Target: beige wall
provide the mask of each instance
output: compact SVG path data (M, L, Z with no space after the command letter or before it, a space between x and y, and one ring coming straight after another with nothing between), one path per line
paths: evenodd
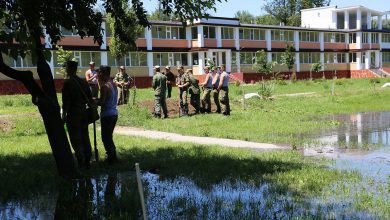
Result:
M241 67L240 68L241 72L254 72L256 71L252 69L253 65L251 64L243 64L239 66Z
M390 67L390 62L383 62L382 65L382 67L387 67L385 68Z
M35 79L39 79L36 68L15 68L16 70L27 71L32 71L33 73L33 75ZM0 80L10 80L12 79L8 77L1 73L0 74Z
M192 67L194 75L200 75L198 74L199 68L199 66L194 66Z

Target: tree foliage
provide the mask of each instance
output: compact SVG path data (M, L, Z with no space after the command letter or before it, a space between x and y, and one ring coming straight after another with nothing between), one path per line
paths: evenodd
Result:
M330 0L267 0L266 4L264 5L264 9L268 14L273 16L277 21L286 24L284 25L296 26L300 26L301 21L300 20L300 10L304 9L316 7L328 6L330 4Z
M255 63L252 68L253 69L258 73L263 73L267 75L269 75L273 73L273 69L275 65L275 62L272 62L268 61L267 54L264 50L261 50L256 53Z
M237 11L234 16L234 17L239 19L241 23L244 23L249 24L254 23L256 19L255 20L255 16L248 11L243 10L241 11Z
M261 15L256 17L256 24L271 25L278 25L279 23L279 21L274 17L271 15L267 14L265 15Z
M287 66L288 70L290 71L294 68L295 60L295 47L291 44L286 44L286 46L285 50L281 56L281 60L282 64Z
M100 46L103 42L103 14L94 10L97 0L1 0L0 5L0 72L11 78L22 82L32 97L32 101L37 107L42 117L59 174L70 178L76 173L69 142L66 135L60 113L60 107L57 96L54 81L50 67L47 61L50 57L49 45L43 45L44 40L47 35L54 46L63 36L64 29L73 30L82 38L89 36ZM139 25L145 27L149 25L147 13L141 0L131 0L130 4L127 0L102 0L102 6L112 21L113 37L115 42L113 47L120 51L116 55L120 56L123 48L127 49L134 47ZM216 11L215 3L227 0L204 0L200 1L178 0L158 0L165 15L178 17L184 23L189 19L207 17L210 9ZM22 71L10 67L4 62L3 55L12 56L15 60L19 56L23 57L27 54L31 54L33 61L36 65L40 84L36 82L30 69Z

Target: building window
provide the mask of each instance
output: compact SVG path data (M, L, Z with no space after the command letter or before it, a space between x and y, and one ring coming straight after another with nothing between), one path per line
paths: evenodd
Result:
M185 66L188 64L187 57L187 53L153 53L153 65L168 66L166 65L173 66L178 66L182 65Z
M11 57L3 54L4 63L10 66L10 67L17 68L26 68L35 67L37 66L32 64L32 59L30 55L26 55L23 59L21 56L18 56L16 60L15 60Z
M61 32L62 35L65 36L73 36L78 35L77 32L78 31L73 30L75 29L69 30L61 26L60 28Z
M299 54L300 58L300 63L304 64L308 64L317 63L320 61L320 53L310 52L308 53L302 52Z
M147 66L147 54L144 52L130 52L129 54L122 58L121 59L117 59L111 55L111 53L108 54L108 65L117 67L118 66L135 67Z
M292 31L275 30L274 30L271 30L271 40L274 41L294 41L294 32Z
M242 65L248 64L246 65L250 64L251 65L255 63L256 59L256 53L252 52L241 52L240 55L240 64L244 64Z
M345 34L341 33L324 33L324 42L331 43L345 43Z
M349 59L350 63L356 63L357 61L357 54L355 53L349 53Z
M346 63L346 54L344 53L324 53L324 58L326 63Z
M382 62L390 62L390 52L383 52L382 55Z
M300 41L303 42L319 42L319 33L317 32L300 32Z
M382 36L382 43L390 43L390 34L387 34L383 33ZM377 33L376 35L378 36ZM378 41L379 43L379 40Z
M368 35L370 34L366 33L363 33L362 36L362 43L365 44L369 43L368 40Z
M246 28L242 29L243 28L239 29L239 38L242 40L265 40L265 30L259 29L250 29Z
M232 28L222 27L221 30L221 38L224 39L234 39L234 29Z
M199 65L199 56L197 55L200 55L196 52L192 54L193 65Z
M376 44L380 43L379 42L379 38L378 33L371 33L371 43Z
M152 38L157 39L185 39L185 33L184 28L180 27L174 27L176 26L170 27L172 26L152 26Z
M272 61L280 64L281 62L282 64L282 54L284 53L272 53Z
M350 33L349 36L349 43L351 44L355 44L356 42L356 33Z
M203 34L205 39L215 39L216 37L215 31L215 27L209 26L204 26L203 29Z
M192 34L191 32L192 38L193 40L197 40L198 38L198 29L195 25L195 27L192 27L191 30Z

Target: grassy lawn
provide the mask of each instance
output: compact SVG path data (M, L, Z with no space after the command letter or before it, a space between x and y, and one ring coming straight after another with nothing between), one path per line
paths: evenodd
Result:
M334 126L335 122L320 120L324 115L373 111L385 111L390 109L390 103L387 99L390 95L390 88L379 88L388 79L379 79L379 83L372 84L370 79L340 79L335 81L335 96L331 95L332 81L302 81L285 85L276 85L274 93L277 97L273 100L252 100L246 101L246 110L242 111L241 88L234 85L230 86L230 97L232 109L232 114L228 118L215 114L198 115L186 118L174 118L167 120L152 119L151 114L140 104L141 108L121 107L119 125L134 126L189 135L217 137L274 143L291 143L302 142L302 134L315 131L316 129ZM303 93L304 92L315 92L316 95L288 97L281 94ZM259 85L244 85L245 93L258 91ZM153 98L152 90L142 90L138 93L149 93L149 99ZM142 95L142 99L138 99L140 103L147 97ZM172 97L178 97L175 93Z
M332 161L323 159L304 157L300 152L292 151L259 152L245 149L236 149L211 146L201 146L185 143L172 143L167 141L121 136L116 135L115 138L121 163L110 167L101 162L100 164L93 163L91 171L81 171L80 175L86 177L96 176L108 173L125 172L132 170L135 162L140 162L142 170L156 170L165 179L174 179L179 176L192 180L199 187L207 189L216 184L226 181L234 182L238 180L255 185L266 183L272 184L271 191L281 195L292 194L298 202L305 198L320 198L326 201L334 197L334 190L347 191L351 184L356 184L362 182L362 177L354 172L343 172L326 168ZM50 191L56 191L64 182L57 175L47 138L39 117L19 117L8 119L10 127L0 132L0 178L2 182L0 186L0 201L7 201L11 199L21 199L30 197ZM386 198L377 198L363 191L356 192L358 196L352 205L362 211L369 211L377 216L384 216L390 212ZM98 143L101 160L105 158L103 146L99 138ZM129 212L132 218L138 213L140 207L136 205ZM137 201L137 197L131 199L127 198L122 202ZM389 190L389 186L381 190ZM373 206L373 204L381 204L381 206ZM137 196L133 191L132 196Z
M338 198L342 201L347 197L351 199L351 203L357 210L370 213L379 218L390 215L390 205L387 199L390 183L379 185L376 192L372 190L374 184L354 172L343 172L327 168L333 162L323 159L303 157L301 153L296 151L260 152L243 149L235 149L212 146L202 146L185 143L174 143L162 140L154 140L116 135L115 140L121 160L120 164L110 167L102 163L94 163L91 170L79 173L83 177L91 177L109 173L133 171L134 162L140 162L142 170L157 170L162 178L172 180L179 176L189 178L202 188L209 189L212 185L227 181L234 182L238 180L255 185L269 182L273 191L282 195L291 194L299 201L305 198L318 198L324 203ZM194 135L223 137L266 142L289 143L300 141L299 134L312 131L319 128L334 126L335 122L318 120L324 115L353 112L389 110L390 106L387 101L390 89L372 89L368 79L360 80L340 80L336 84L336 96L332 97L329 90L331 81L327 81L328 87L324 86L323 81L315 82L304 81L286 85L276 85L275 95L306 92L316 92L317 96L305 97L295 97L277 96L274 101L253 100L247 102L247 109L241 112L240 89L231 85L232 116L227 118L217 114L201 115L185 118L173 118L166 120L152 119L150 113L142 107L142 101L153 99L153 92L149 89L137 89L137 99L141 108L121 107L120 124ZM57 191L64 182L57 176L53 157L39 115L25 115L9 118L0 118L0 180L0 202L31 197L47 191ZM0 97L0 115L9 114L19 114L36 112L36 107L28 103L29 99L28 95ZM105 157L102 143L99 138L98 144L101 160ZM259 86L247 85L244 92L256 91ZM129 213L138 213L140 207L136 205ZM361 187L363 182L368 182L367 187ZM130 214L130 218L134 218L134 214ZM174 97L178 92L174 90ZM138 201L134 198L129 201ZM386 80L381 78L382 83Z

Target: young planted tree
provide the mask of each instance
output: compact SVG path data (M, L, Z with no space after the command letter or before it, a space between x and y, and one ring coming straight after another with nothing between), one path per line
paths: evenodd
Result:
M21 82L31 95L33 104L37 106L43 120L44 124L59 174L66 177L71 177L75 175L76 171L70 147L60 114L60 106L58 102L54 81L50 67L47 61L50 57L49 45L43 45L46 34L50 37L50 44L54 45L63 37L61 27L70 30L75 30L80 37L92 36L97 44L103 44L103 30L101 26L103 19L102 13L92 10L98 0L7 0L0 2L0 72L5 75ZM140 26L148 26L147 14L141 0L132 0L130 5L126 0L103 0L103 5L105 10L114 21L114 37L117 41L124 42L130 45L135 45L136 34L128 34L134 32L134 27ZM215 8L215 3L226 0L210 0L198 1L176 0L159 0L164 14L177 16L184 23L187 19L208 16L207 11ZM35 80L31 71L23 71L12 68L4 62L3 56L10 56L16 60L19 56L23 57L27 54L31 55L34 64L36 64L40 84ZM129 48L116 48L122 52ZM133 14L127 13L128 8Z
M320 62L316 62L318 63L314 63L311 65L310 72L310 80L311 80L313 79L312 74L312 72L318 73L319 72L322 70L323 66Z
M295 60L295 48L293 45L287 44L286 43L286 47L281 57L281 61L283 65L286 65L290 73L292 69L293 71L292 75L290 79L292 80L296 80L296 73L294 68Z
M263 50L256 52L255 62L252 67L252 69L256 71L258 73L264 73L265 75L269 75L273 74L273 78L275 78L275 74L273 70L274 66L275 66L275 62L272 62L268 61L267 57L267 53Z

